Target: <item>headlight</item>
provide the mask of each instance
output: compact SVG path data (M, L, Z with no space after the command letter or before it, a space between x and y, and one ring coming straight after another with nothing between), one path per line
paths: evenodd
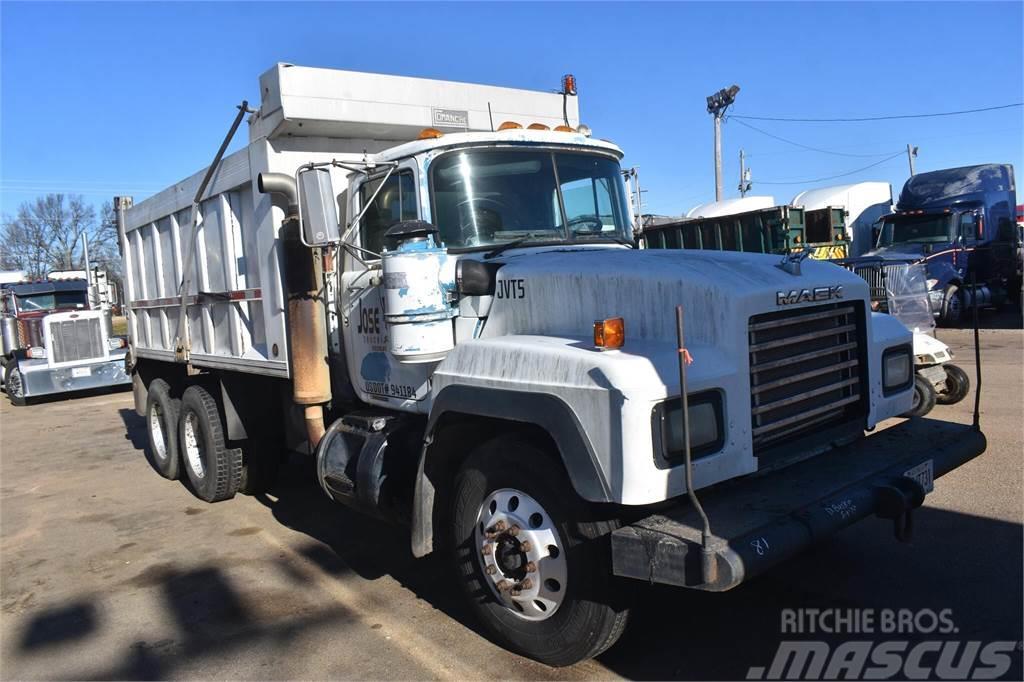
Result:
M121 337L112 337L107 340L108 349L114 350L126 347L127 344L125 339Z
M47 358L47 352L45 348L40 346L32 346L27 349L26 354L27 357L33 359L43 359Z
M882 368L883 388L883 395L889 395L907 389L913 381L913 363L911 347L906 346L887 349L883 354Z
M705 391L688 396L688 409L691 457L695 458L717 452L724 446L723 413L721 394L717 391ZM661 449L663 459L676 464L684 459L684 445L681 400L675 399L664 402L657 411L660 423Z

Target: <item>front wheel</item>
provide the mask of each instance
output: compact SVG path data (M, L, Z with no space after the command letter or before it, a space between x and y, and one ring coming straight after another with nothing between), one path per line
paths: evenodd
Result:
M956 285L950 284L945 291L939 319L940 324L945 327L953 327L958 325L962 320L965 305L964 301L964 297L959 289Z
M11 360L4 372L4 376L5 390L12 405L17 406L25 406L27 403L24 386L24 380L17 363L17 360Z
M918 375L915 379L912 408L901 416L908 417L922 417L929 413L936 403L937 395L933 385L929 381Z
M970 381L968 376L965 371L956 365L948 363L942 366L946 374L945 391L938 394L936 400L939 404L948 405L958 403L966 397L970 388Z
M505 647L551 666L567 666L600 654L618 639L626 625L627 611L613 606L609 534L618 525L612 520L595 518L587 504L575 497L562 469L548 454L522 440L506 437L493 440L476 449L467 459L456 478L450 520L457 570L473 610L495 638Z

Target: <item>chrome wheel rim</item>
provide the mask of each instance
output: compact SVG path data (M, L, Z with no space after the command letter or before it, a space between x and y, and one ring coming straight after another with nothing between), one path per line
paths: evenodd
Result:
M567 565L564 548L553 519L535 499L516 489L500 489L487 496L480 506L474 530L474 545L477 550L477 557L486 582L493 593L512 613L525 620L540 621L552 617L564 600L567 586Z
M7 390L10 396L17 398L23 398L23 391L22 378L19 369L12 369L7 382Z
M154 403L151 410L149 420L149 426L154 453L159 460L165 461L167 457L167 447L163 425L163 414L162 409L159 404Z
M202 455L197 436L198 428L198 416L194 413L190 412L186 414L184 422L184 445L187 459L190 469L197 478L202 479L205 475L205 467L203 463Z

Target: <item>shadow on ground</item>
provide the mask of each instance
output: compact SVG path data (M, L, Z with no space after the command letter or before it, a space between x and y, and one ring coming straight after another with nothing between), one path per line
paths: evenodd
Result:
M1020 642L1024 549L1021 525L928 507L916 511L914 543L896 544L889 523L873 519L860 523L750 583L722 595L628 583L635 600L634 619L621 642L598 660L612 672L633 679L745 679L750 666L770 666L780 640L817 639L835 642L856 639L876 641L946 639ZM337 627L353 621L351 613L336 603L311 615L300 611L278 618L259 617L250 612L216 561L184 571L172 565L156 566L136 578L140 587L155 587L176 631L175 638L158 642L136 641L113 668L97 672L84 671L72 677L103 679L154 679L172 677L183 662L220 656L229 651L265 641L278 646L310 628ZM331 579L375 580L387 574L452 619L477 630L440 558L413 559L406 530L358 515L328 500L317 487L310 463L292 461L269 494L260 498L277 522L314 540L298 550ZM959 634L873 633L836 637L808 634L785 635L779 631L782 609L950 609ZM25 626L19 645L25 655L56 654L95 635L103 627L94 596L86 595L60 608L35 614ZM129 410L121 411L131 439L139 448L144 440L143 420ZM1019 647L1006 679L1020 679L1023 672Z

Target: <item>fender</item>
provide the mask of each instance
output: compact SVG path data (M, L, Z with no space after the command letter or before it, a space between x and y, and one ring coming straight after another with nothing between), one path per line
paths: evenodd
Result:
M424 436L424 445L419 458L412 512L412 552L418 558L433 551L435 496L438 481L433 480L429 459L437 425L443 414L451 412L532 424L543 429L553 439L575 490L583 499L593 502L611 502L611 490L600 468L591 443L573 410L561 399L552 395L466 385L451 385L442 389L433 403Z

